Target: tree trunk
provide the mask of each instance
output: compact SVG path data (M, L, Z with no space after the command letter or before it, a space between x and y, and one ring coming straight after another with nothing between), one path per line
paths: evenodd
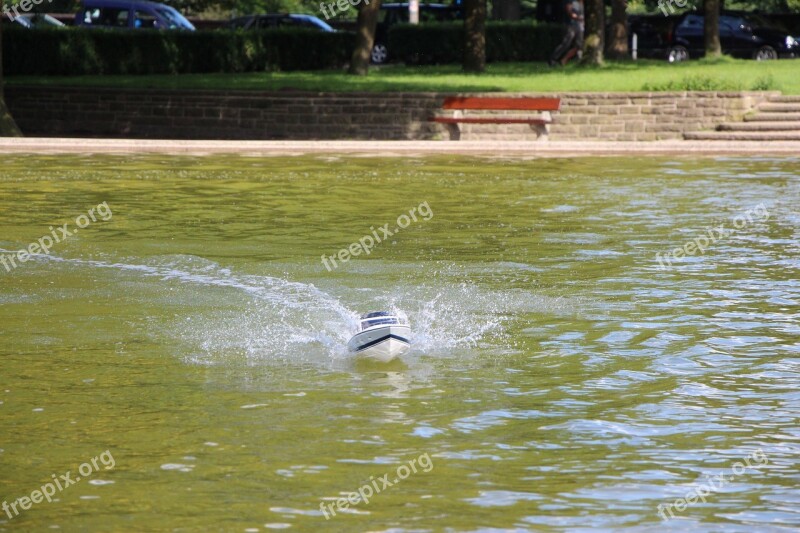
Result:
M520 20L521 14L521 0L494 0L492 6L492 19L497 20L501 20L516 21Z
M486 0L464 0L465 17L464 22L465 36L463 64L463 71L478 73L485 71L486 53L485 30L487 11L487 5Z
M612 0L612 7L611 22L609 30L609 39L606 47L605 54L609 59L620 60L627 59L629 55L626 19L626 14L627 0Z
M705 16L704 17L704 32L705 54L707 58L721 57L721 48L719 32L719 24L720 0L705 0L704 5Z
M356 45L352 55L348 73L354 75L367 75L369 67L374 40L381 0L365 0L359 4L357 23L357 28Z
M604 4L603 0L585 0L585 33L584 56L581 63L588 65L603 65L603 60L605 21Z
M4 81L3 78L2 51L2 22L0 22L0 137L20 137L22 135L13 118L7 109L4 101L3 86Z

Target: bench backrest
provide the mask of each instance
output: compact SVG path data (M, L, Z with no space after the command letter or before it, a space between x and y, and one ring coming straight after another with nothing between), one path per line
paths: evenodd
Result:
M514 98L492 97L446 97L442 108L445 110L503 110L526 111L559 111L560 107L560 98L536 98L518 97Z

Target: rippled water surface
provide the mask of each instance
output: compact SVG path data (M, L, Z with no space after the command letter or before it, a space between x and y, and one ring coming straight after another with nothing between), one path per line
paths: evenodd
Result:
M4 257L50 234L64 237L49 252L0 271L0 501L15 502L65 474L82 478L46 500L0 511L2 531L266 531L270 529L352 531L624 530L787 531L800 529L800 211L800 159L588 159L516 160L453 158L330 158L132 158L26 157L0 160L0 254ZM414 330L412 352L387 365L355 360L344 349L357 314L385 308L405 311ZM385 226L394 235L329 271L321 261ZM398 230L398 218L414 208L417 220ZM350 494L366 486L374 493L365 501ZM95 207L94 220L76 218Z

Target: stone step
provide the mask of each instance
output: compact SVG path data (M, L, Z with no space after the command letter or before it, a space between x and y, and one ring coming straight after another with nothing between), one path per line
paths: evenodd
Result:
M690 132L684 133L684 139L689 140L713 140L736 141L800 141L800 131L792 132L740 132L718 131L705 131L701 132Z
M747 115L743 118L747 122L753 122L764 121L768 122L781 121L800 121L800 113L766 113L758 112L758 113Z
M732 122L719 124L717 129L723 131L800 131L800 121L793 122L791 121L765 122L767 121L759 122Z
M782 103L800 103L800 95L783 95L781 96L775 96L769 98L769 102Z
M782 103L767 102L761 103L758 107L759 111L766 112L779 112L800 113L800 102L796 103Z

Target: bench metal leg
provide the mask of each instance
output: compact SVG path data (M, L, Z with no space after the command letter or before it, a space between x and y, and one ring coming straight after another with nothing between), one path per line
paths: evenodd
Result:
M451 141L456 141L460 140L461 134L459 125L457 124L447 123L449 124L445 124L447 128L449 135Z
M459 123L449 123L446 124L448 132L450 136L450 141L456 141L460 140L461 136L461 131ZM464 114L461 110L455 110L453 114L453 118L458 119L463 118Z
M531 129L533 129L537 134L537 141L547 141L549 138L549 125L545 124L530 124Z
M537 141L547 141L549 138L549 124L552 119L550 112L543 112L540 117L547 122L545 123L540 123L530 124L531 128L537 133Z

